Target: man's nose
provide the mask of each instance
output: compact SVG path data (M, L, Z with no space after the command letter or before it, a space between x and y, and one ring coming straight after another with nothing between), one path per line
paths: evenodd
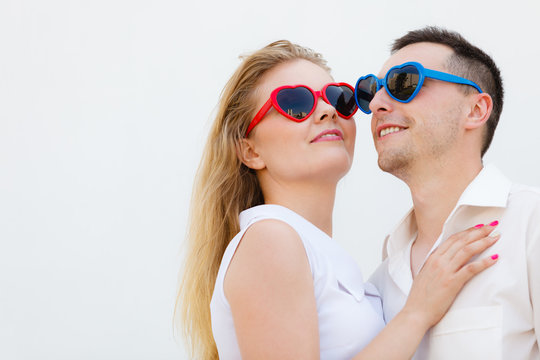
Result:
M393 111L393 103L394 101L388 94L385 87L381 87L376 93L370 103L369 107L372 113L389 112Z

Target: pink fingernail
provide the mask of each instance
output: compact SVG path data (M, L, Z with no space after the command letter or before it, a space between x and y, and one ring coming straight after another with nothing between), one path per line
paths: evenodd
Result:
M480 228L484 226L484 224L478 224L473 227L475 228Z
M498 254L495 254L491 256L491 259L494 260L498 259L499 255L498 257Z
M498 221L494 221L490 223L489 226L496 226L500 223Z

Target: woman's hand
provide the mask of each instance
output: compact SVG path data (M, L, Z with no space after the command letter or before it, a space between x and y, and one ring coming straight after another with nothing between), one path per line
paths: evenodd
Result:
M432 253L415 279L404 308L392 319L373 341L354 357L355 360L374 359L399 360L411 358L426 331L438 322L444 315L465 283L477 274L494 264L499 256L495 255L469 262L474 256L479 254L495 243L499 239L499 235L488 236L493 230L495 226L487 225L474 227L451 236Z
M488 235L495 229L495 225L477 226L453 235L440 245L429 257L421 270L415 278L406 304L403 311L409 313L415 319L428 328L436 324L444 315L464 285L473 277L495 263L498 258L497 254L469 262L474 257L491 246L500 238L499 234Z

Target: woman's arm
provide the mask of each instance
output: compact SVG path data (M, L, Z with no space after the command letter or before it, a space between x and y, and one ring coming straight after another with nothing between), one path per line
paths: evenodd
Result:
M398 360L411 358L426 331L438 322L444 315L465 283L474 276L492 265L497 261L497 257L489 257L468 263L471 258L487 249L499 239L500 235L488 236L495 228L491 226L485 226L481 228L472 228L456 234L447 239L428 259L415 279L404 308L393 318L375 339L354 358L355 360L372 359Z
M231 308L239 346L243 359L318 359L320 355L319 350L319 336L317 312L312 274L302 241L294 229L284 222L267 219L253 224L244 235L231 262L224 281L224 290Z

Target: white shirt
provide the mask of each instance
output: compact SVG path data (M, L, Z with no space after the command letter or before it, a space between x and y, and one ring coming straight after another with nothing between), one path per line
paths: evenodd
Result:
M372 340L384 326L380 299L373 285L364 282L359 268L355 261L334 241L326 234L301 216L284 207L276 205L260 205L244 211L240 214L240 231L231 241L224 254L217 277L213 295L210 306L213 333L221 360L241 359L234 326L231 310L223 289L224 277L237 247L243 235L249 226L262 219L278 219L292 226L299 235L305 248L314 283L314 296L316 300L320 342L320 359L350 359Z
M509 359L540 359L539 349L540 329L540 189L513 184L494 166L486 166L469 185L463 193L444 225L442 233L435 243L431 251L453 234L480 223L488 223L494 220L500 221L497 229L501 234L500 240L479 256L483 257L497 253L500 257L497 263L474 278L464 287L443 319L425 335L413 359L488 359L492 360ZM388 256L369 280L377 287L383 299L383 308L386 321L390 321L403 307L412 284L410 257L411 246L417 231L413 208L386 239L384 251Z

